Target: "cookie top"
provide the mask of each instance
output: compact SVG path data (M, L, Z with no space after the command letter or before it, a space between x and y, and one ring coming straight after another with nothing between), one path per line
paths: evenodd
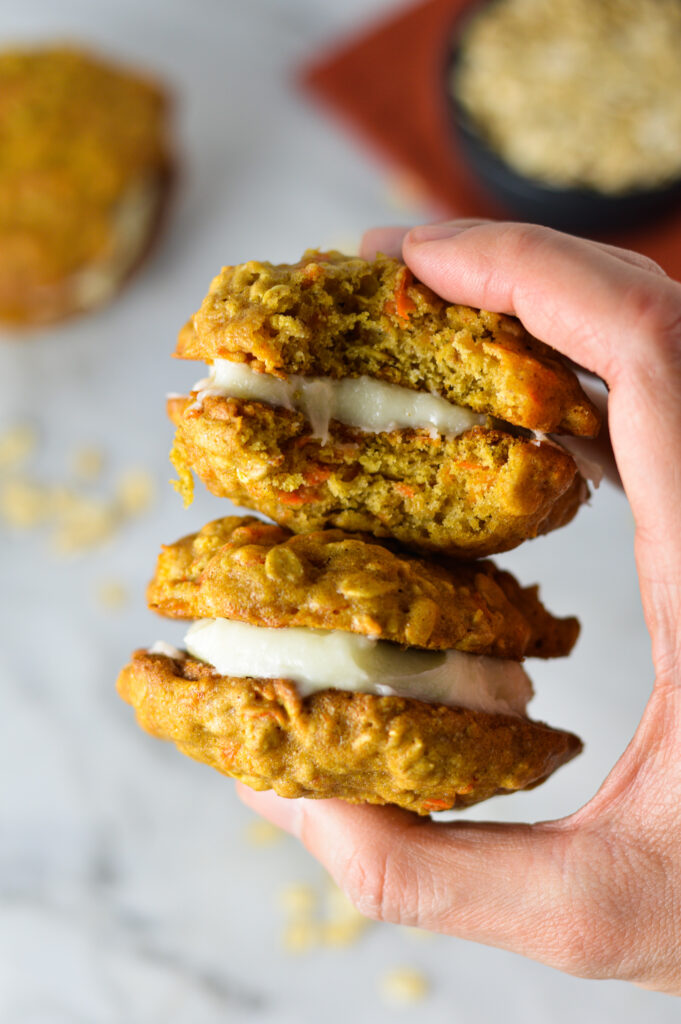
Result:
M96 260L105 259L112 242L112 218L119 201L131 198L129 188L147 185L168 172L169 161L165 127L166 95L149 79L71 47L5 51L0 56L0 283L28 278L37 285L46 287ZM11 301L3 293L12 291L8 284L0 297L0 311L5 319L12 319Z
M200 531L163 548L147 594L149 606L163 615L187 619L228 618L268 627L301 626L345 630L419 648L439 650L455 648L466 652L519 660L526 655L548 657L569 654L580 628L575 618L556 619L540 603L536 588L522 588L510 574L499 570L490 562L434 562L408 554L392 543L333 529L298 535L251 517L231 516L209 523Z
M282 377L290 375L342 377L368 375L393 384L438 394L458 404L532 430L594 436L600 427L599 414L559 355L529 334L516 318L447 303L414 277L401 261L380 255L373 261L310 250L293 266L253 261L224 269L214 279L199 311L179 334L176 356L210 362L219 357L249 363L251 368Z

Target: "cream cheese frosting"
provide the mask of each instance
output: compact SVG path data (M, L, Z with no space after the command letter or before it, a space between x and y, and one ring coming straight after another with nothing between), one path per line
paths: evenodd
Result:
M438 652L402 648L393 643L338 630L329 631L303 627L270 628L220 618L197 621L190 626L184 640L187 651L194 657L211 665L223 676L286 679L295 683L302 698L329 688L386 696L399 696L486 712L522 715L533 692L529 678L520 663L452 650ZM151 648L151 653L167 653L168 645L158 644Z
M314 436L327 441L330 420L334 420L367 432L385 432L398 429L429 429L432 433L454 436L485 422L486 416L454 404L439 396L383 382L368 376L350 377L338 380L324 377L316 378L293 375L283 379L251 369L247 364L217 358L210 368L210 376L198 382L194 388L199 407L208 394L262 402L303 413L311 424Z

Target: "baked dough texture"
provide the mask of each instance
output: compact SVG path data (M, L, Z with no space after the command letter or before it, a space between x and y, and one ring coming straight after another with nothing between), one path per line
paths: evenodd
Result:
M578 737L525 718L427 704L418 700L327 690L301 700L294 685L287 681L223 677L208 666L191 658L172 658L139 650L118 677L119 695L135 708L140 726L155 736L174 741L184 753L258 790L273 788L281 797L338 797L354 803L395 804L422 815L455 807L465 807L497 794L533 787L582 749Z
M373 262L335 252L308 251L296 265L277 265L256 261L225 268L214 279L199 311L180 333L176 355L212 363L217 357L247 363L254 369L282 377L292 374L337 378L367 375L389 383L441 395L452 402L531 430L594 436L600 427L600 415L582 390L575 375L549 347L530 336L516 318L447 303L413 277L407 267L396 259L379 255Z
M372 434L332 421L326 443L313 436L304 414L258 402L208 395L199 405L190 398L169 398L168 413L177 428L171 459L180 477L177 486L188 505L193 495L192 469L212 493L259 512L299 533L331 526L395 539L410 547L469 559L502 552L569 522L589 493L570 453L556 444L513 435L507 429L477 426L456 437L434 436L427 430L398 430Z
M312 628L345 630L423 649L440 650L451 649L518 660L525 656L554 657L570 653L580 628L576 618L557 619L540 603L536 587L522 588L511 574L498 570L491 562L429 561L406 552L391 543L329 529L300 535L250 517L230 516L207 524L202 530L163 548L147 593L149 607L165 616L187 619L227 618L267 627L303 626Z
M4 51L0 56L0 321L12 326L53 321L107 300L141 259L157 227L170 175L170 160L166 126L167 102L164 92L150 79L75 48L46 48Z

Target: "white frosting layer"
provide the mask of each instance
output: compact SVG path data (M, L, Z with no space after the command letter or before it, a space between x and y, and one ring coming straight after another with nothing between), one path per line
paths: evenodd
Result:
M174 646L163 641L157 641L148 649L148 653L161 655L175 659L182 659L186 656L184 653Z
M282 678L295 682L302 697L330 688L388 696L398 695L425 701L495 713L523 714L533 691L530 680L519 663L451 650L435 652L401 648L396 644L342 631L328 631L301 627L269 628L223 619L207 619L193 623L185 637L186 648L195 657L210 664L222 675L235 677Z
M104 261L92 264L77 272L72 280L76 304L83 310L100 305L109 299L138 259L148 238L156 218L161 197L161 186L157 180L145 178L131 185L119 201L114 212L110 253Z
M484 422L485 416L453 404L439 396L385 383L367 376L335 380L328 378L312 378L293 375L284 380L252 369L248 365L217 358L211 367L210 376L194 385L199 406L208 394L258 401L302 412L311 424L314 436L327 440L330 419L369 432L385 432L402 428L429 429L434 433L455 436L474 426Z

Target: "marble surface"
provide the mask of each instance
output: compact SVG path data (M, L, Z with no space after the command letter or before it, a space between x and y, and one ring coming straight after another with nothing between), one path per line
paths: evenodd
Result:
M306 245L352 245L372 223L418 222L433 211L394 205L388 173L298 95L292 83L296 66L370 15L392 8L391 0L285 0L146 0L27 0L0 6L0 40L73 37L154 69L174 91L182 175L164 242L120 299L97 315L0 347L0 430L21 421L34 425L41 441L26 470L53 485L67 480L72 453L86 442L107 453L103 475L92 491L109 494L123 470L142 466L155 481L157 496L150 510L121 527L106 544L68 559L53 555L47 529L0 531L2 615L0 749L0 1020L9 1024L171 1024L258 1020L266 1022L414 1020L528 1024L640 1020L646 1013L661 1024L679 1019L677 1001L627 986L574 979L505 952L385 925L370 925L350 946L293 952L283 944L287 916L278 896L293 881L325 892L324 873L291 838L257 844L252 815L237 802L230 782L139 731L114 690L115 675L133 647L162 639L177 643L181 631L147 612L142 594L159 546L227 511L227 504L200 493L188 512L168 485L170 430L164 418L163 395L191 384L196 369L169 359L177 329L199 301L218 266L252 257L295 258ZM578 612L585 628L575 655L564 663L534 666L535 715L582 734L585 754L538 791L497 800L469 812L471 817L530 821L572 812L593 794L632 735L652 683L648 637L642 620L632 556L632 520L624 497L606 484L570 528L500 559L528 582L540 578L547 603L558 612ZM384 973L402 965L422 971L431 986L427 998L410 1006L389 1006L380 993ZM106 607L97 594L113 583L129 596L118 608Z

